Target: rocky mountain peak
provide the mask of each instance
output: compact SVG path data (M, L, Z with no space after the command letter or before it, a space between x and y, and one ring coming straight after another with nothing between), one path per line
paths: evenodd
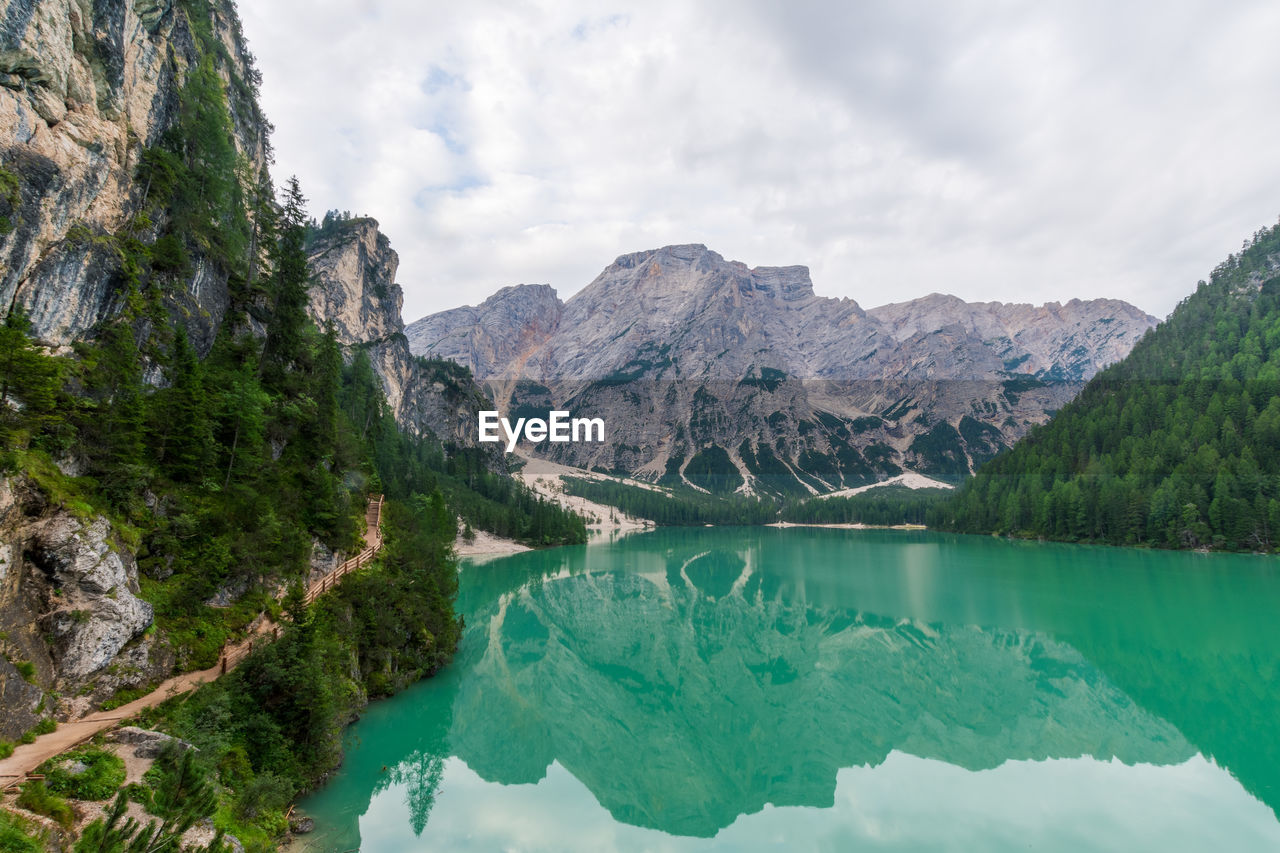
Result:
M409 325L404 331L414 353L427 353L454 361L471 369L477 377L492 375L508 367L512 361L521 359L547 339L559 327L564 307L553 287L545 284L522 284L503 288L477 306L463 306L423 318Z
M1156 319L1114 299L1028 305L972 303L941 293L865 311L853 300L818 297L806 266L751 267L693 243L622 255L566 303L517 313L532 300L517 289L503 290L480 305L433 315L409 326L414 352L461 361L490 383L499 405L606 413L612 422L626 423L626 438L603 446L550 447L547 452L564 462L680 481L685 466L711 471L748 490L806 493L844 488L901 473L902 467L956 480L1059 408L1101 367L1124 356Z
M570 305L579 302L593 303L604 298L615 298L629 293L631 298L661 298L678 294L683 296L742 293L776 297L788 301L814 297L813 286L807 266L761 267L751 268L741 261L726 261L723 256L701 244L679 244L620 256L589 285L569 300Z
M362 217L344 222L316 236L308 248L309 265L314 279L310 292L310 312L320 327L332 322L341 344L349 345L387 338L403 331L402 315L403 291L395 279L399 260L387 237L380 232L378 222L372 218Z

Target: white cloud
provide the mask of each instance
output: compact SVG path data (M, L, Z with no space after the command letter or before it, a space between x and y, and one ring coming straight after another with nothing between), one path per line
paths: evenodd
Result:
M383 0L275 0L242 6L245 28L264 73L263 103L276 126L277 178L297 172L316 212L335 207L376 216L400 254L406 319L483 298L507 283L548 281L566 296L585 285L617 255L670 243L698 242L753 265L809 264L819 294L853 297L866 306L943 290L969 299L1033 301L1115 295L1163 315L1247 235L1280 214L1280 163L1273 155L1280 114L1270 108L1280 57L1269 41L1280 24L1280 7L1264 2L1071 3L956 0L928 4L750 0L617 2L482 0L452 4Z

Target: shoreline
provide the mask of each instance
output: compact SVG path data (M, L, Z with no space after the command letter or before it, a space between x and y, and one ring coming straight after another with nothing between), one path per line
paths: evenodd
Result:
M799 527L859 530L909 530L913 531L928 530L927 525L913 524L881 525L858 523L817 523L777 521L760 526L771 527L781 529Z
M602 532L630 532L657 528L653 521L630 515L617 508L565 493L562 478L568 476L589 479L606 479L601 475L587 470L574 468L521 453L520 458L526 463L514 476L542 497L584 517L588 529Z
M489 532L476 529L470 541L465 540L460 533L455 539L453 549L456 557L469 559L474 562L482 562L498 557L522 553L533 549L514 540L498 536Z

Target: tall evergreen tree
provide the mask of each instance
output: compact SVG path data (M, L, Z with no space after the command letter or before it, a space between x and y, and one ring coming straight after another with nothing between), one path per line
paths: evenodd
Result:
M39 350L29 337L30 321L21 310L12 310L0 326L0 430L7 440L13 430L23 427L38 429L48 424L55 416L61 372L56 361Z
M271 312L268 319L262 363L263 378L271 388L280 391L289 389L288 376L302 365L305 357L304 331L309 323L307 311L310 276L305 249L306 217L305 200L296 177L291 177L286 183L280 212L278 238L270 254L273 272L271 287Z
M169 386L156 394L155 452L162 468L177 481L195 481L204 474L210 461L213 442L210 406L204 383L203 368L190 344L184 329L179 327L174 336L168 370Z

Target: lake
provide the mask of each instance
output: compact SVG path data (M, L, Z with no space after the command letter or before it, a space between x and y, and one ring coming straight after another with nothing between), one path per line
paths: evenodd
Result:
M583 546L531 552L462 568L458 607L467 625L456 660L447 670L390 700L375 703L347 733L347 761L330 784L300 804L319 826L294 849L386 851L989 850L1280 850L1280 561L1266 557L1194 554L1025 542L908 531L795 528L669 528Z

